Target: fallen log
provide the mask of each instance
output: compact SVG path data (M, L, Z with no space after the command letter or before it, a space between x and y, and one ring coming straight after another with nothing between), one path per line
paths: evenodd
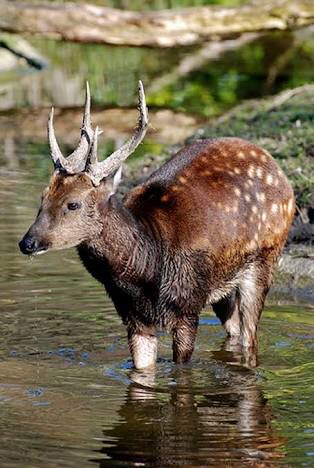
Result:
M247 32L260 32L278 30L289 30L309 25L314 23L314 2L310 0L267 0L233 8L225 8L212 6L142 12L121 10L88 4L60 3L39 3L33 4L5 1L0 1L0 30L8 32L37 35L48 38L80 42L101 43L120 45L159 47L166 47L185 46L200 43L204 41L233 38Z

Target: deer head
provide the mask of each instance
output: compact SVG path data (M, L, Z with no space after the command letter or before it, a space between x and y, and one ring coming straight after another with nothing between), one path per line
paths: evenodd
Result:
M105 213L106 205L118 186L121 178L121 165L143 140L148 126L148 117L143 86L141 80L138 85L139 95L139 117L136 131L129 141L103 161L98 162L97 153L97 145L100 132L98 128L92 129L90 114L90 91L87 83L85 106L80 140L76 150L67 157L62 154L55 135L53 121L54 112L51 110L48 122L48 137L51 157L53 161L55 170L50 180L48 187L43 191L41 205L35 221L19 244L22 254L33 255L43 253L50 249L56 250L76 246L85 241L97 230L101 231L102 222L98 212Z

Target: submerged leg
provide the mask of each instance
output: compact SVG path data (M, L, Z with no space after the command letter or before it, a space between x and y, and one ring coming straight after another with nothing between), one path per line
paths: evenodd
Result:
M175 363L184 363L188 362L191 358L194 348L194 344L198 326L198 319L187 320L180 319L172 329L173 345L173 359Z
M272 273L272 263L265 262L259 263L257 262L253 264L244 272L240 282L239 288L240 298L239 302L240 320L240 332L241 344L246 347L255 347L257 343L257 328L264 305L265 299L271 283Z
M236 289L228 296L220 300L219 302L212 304L213 309L215 313L220 320L226 332L231 339L237 339L240 335L240 327L239 304L239 291Z
M138 328L128 327L128 340L130 351L133 361L134 365L136 369L141 369L153 366L156 364L157 356L157 338L155 334L155 330L147 327L139 329Z

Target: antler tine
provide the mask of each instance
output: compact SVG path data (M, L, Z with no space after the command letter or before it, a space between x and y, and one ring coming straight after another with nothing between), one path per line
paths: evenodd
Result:
M139 81L138 86L139 95L138 102L139 115L137 127L135 133L130 140L126 142L123 146L113 153L105 160L99 163L91 164L91 161L87 161L86 170L90 175L94 183L98 186L100 180L112 173L119 168L122 162L128 158L142 141L146 133L148 126L148 113L146 105L145 95L143 85L141 81Z
M81 131L81 137L78 146L67 158L67 164L72 172L83 172L86 164L86 159L88 155L91 143L93 142L94 132L91 125L91 120L90 111L91 103L90 90L88 80L86 83L86 89L85 106L82 124Z
M62 167L64 167L64 164L66 161L60 149L55 135L53 123L54 113L54 109L52 106L50 113L48 121L48 138L50 149L50 153L54 163L55 168Z
M97 165L98 161L97 157L98 141L98 137L102 132L100 131L98 125L95 130L93 139L88 156L87 157L86 165L88 166L86 170L87 173L89 173L89 168L91 168L96 165Z
M86 89L85 106L83 119L83 123L82 130L90 131L90 129L93 133L91 126L91 118L90 114L91 102L90 90L89 83L90 82L86 81Z

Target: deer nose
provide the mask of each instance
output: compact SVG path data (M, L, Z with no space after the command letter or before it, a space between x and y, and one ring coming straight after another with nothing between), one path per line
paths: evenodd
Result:
M25 235L21 241L19 243L19 247L22 253L26 255L32 254L33 253L37 251L39 246L39 240L35 237L27 235Z

